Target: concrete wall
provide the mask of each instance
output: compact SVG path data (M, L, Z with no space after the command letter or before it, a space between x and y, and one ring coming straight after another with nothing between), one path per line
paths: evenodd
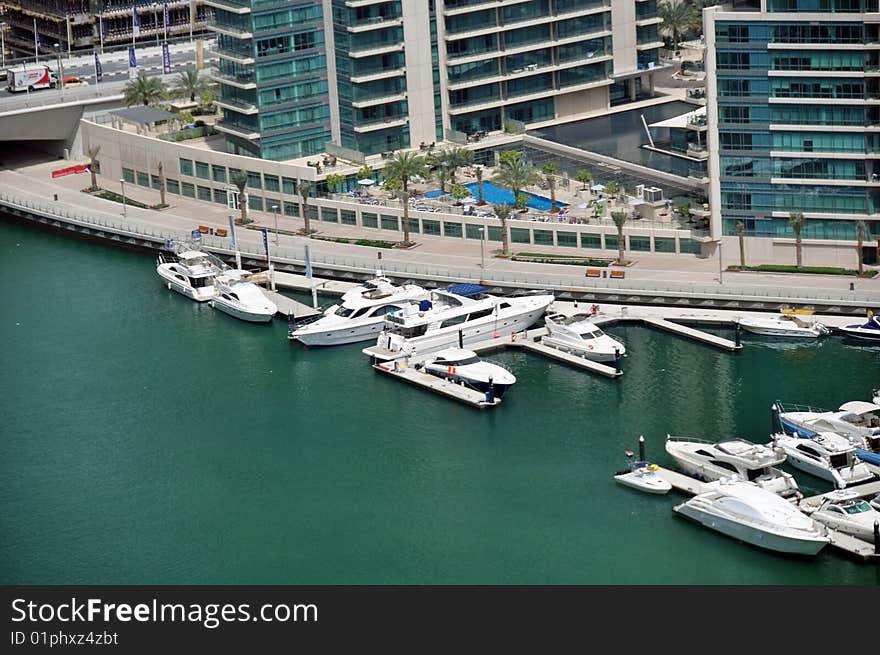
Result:
M555 99L555 108L557 117L562 117L580 114L587 112L601 110L608 108L610 104L608 86L604 86L599 88L587 89L579 92L559 95Z
M612 35L613 73L619 75L637 70L637 57L636 44L637 46L635 3L633 0L612 0Z
M422 142L429 143L436 141L434 98L434 90L431 55L431 41L428 2L414 2L405 0L401 3L404 26L404 41L407 97L409 121L410 143L412 147Z

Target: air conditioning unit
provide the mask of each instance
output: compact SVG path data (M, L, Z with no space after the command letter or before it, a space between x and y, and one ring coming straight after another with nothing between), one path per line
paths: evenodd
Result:
M663 201L663 189L656 187L644 187L642 190L642 199L648 202L654 202Z
M638 198L644 199L643 194L643 193L645 186L642 184L635 186L635 196Z

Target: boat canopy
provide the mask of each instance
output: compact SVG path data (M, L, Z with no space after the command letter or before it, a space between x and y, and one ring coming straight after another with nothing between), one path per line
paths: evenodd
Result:
M880 405L879 405L864 401L851 401L840 406L840 411L850 412L857 415L860 415L872 412L880 412Z
M448 286L445 291L458 295L468 297L488 292L489 288L478 284L468 283L461 283Z

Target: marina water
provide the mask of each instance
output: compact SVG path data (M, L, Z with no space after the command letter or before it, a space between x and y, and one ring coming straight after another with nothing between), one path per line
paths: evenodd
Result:
M818 557L799 559L762 551L685 521L670 510L683 496L648 496L616 485L611 476L626 464L625 451L644 433L650 459L672 466L662 447L666 433L709 439L738 435L766 443L770 434L770 406L775 399L834 407L847 400L867 399L880 382L880 349L832 338L801 345L745 336L743 353L735 355L641 327L608 328L628 346L623 378L612 382L520 351L492 355L513 370L519 380L497 410L480 412L375 374L357 345L312 351L287 341L284 321L249 325L164 289L155 273L155 258L0 221L2 286L0 409L4 418L0 451L0 579L3 583L84 584L878 584L880 570L826 548ZM805 493L828 490L826 482L795 471Z

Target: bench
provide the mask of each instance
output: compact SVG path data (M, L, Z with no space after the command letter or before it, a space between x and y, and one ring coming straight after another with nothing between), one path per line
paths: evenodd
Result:
M227 236L227 230L225 229L219 228L215 230L215 234L216 236L225 237Z
M200 232L204 234L208 234L210 232L210 228L208 226L200 225L199 224L198 228Z
M621 270L612 270L610 276L612 278L625 278L625 271Z
M589 277L600 277L601 275L601 269L589 268L586 271L586 276Z

